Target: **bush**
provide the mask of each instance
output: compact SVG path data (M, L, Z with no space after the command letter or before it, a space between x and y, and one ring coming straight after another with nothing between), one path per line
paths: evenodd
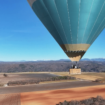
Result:
M37 80L28 80L26 81L10 81L8 82L8 86L23 85L30 84L39 84L39 81Z
M65 76L59 76L55 77L50 77L42 79L37 80L33 80L21 81L10 81L8 82L8 86L22 85L31 84L39 84L41 82L48 81L52 81L65 80L75 80L76 78L75 77Z
M75 77L67 76L56 76L58 77L54 77L46 78L42 80L39 81L41 82L48 81L52 81L65 80L75 80L76 78Z
M97 79L94 81L93 82L105 83L105 78L101 78L103 79Z
M7 74L3 74L4 77L7 77Z
M92 97L88 99L79 101L67 101L65 100L64 102L60 102L57 104L55 105L105 105L105 99L104 99L100 96L95 97L97 98Z

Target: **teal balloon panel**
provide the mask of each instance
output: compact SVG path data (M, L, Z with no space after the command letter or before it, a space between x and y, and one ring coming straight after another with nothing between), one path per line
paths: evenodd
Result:
M92 44L105 27L105 0L35 0L32 5L32 8L35 13L44 25L55 39L60 45L63 44Z

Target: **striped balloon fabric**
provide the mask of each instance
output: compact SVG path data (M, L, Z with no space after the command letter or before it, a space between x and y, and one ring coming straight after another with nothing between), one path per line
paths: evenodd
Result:
M58 43L60 46L71 60L72 61L79 61L85 53L90 46L102 31L105 27L105 0L28 0L29 3L33 10L40 20L51 34Z

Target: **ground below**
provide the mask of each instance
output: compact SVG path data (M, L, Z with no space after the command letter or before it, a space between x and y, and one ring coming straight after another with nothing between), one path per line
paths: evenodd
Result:
M105 85L101 85L99 86L91 86L85 87L73 88L63 89L53 90L41 91L29 92L17 94L6 94L0 95L0 105L55 105L60 102L63 102L65 100L69 101L74 100L81 100L86 99L92 97L96 97L98 95L103 96L101 97L105 98Z

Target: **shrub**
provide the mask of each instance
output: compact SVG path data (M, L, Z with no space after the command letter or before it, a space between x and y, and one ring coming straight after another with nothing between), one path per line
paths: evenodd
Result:
M67 101L65 100L64 102L60 102L57 104L55 105L105 105L105 99L104 99L100 96L95 97L97 98L92 97L88 99L79 101Z
M4 77L7 77L7 74L3 74Z

